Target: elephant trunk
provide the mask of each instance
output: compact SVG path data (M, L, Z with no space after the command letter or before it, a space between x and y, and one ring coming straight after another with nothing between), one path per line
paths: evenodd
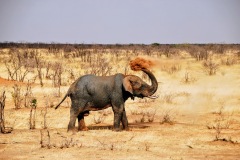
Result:
M151 86L149 86L149 88L147 92L147 95L146 96L150 98L158 98L155 96L151 96L157 91L158 85L158 83L156 78L153 74L152 72L145 68L143 68L142 71L148 75L151 81Z

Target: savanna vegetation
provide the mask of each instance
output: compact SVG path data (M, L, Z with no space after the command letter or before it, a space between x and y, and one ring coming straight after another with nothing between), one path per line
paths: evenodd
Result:
M149 45L139 44L129 44L125 45L119 44L112 45L90 44L79 44L9 43L0 43L0 159L54 159L58 158L85 159L144 159L148 158L155 159L236 159L240 157L240 131L240 48L240 44L162 44L154 43ZM129 61L137 57L142 57L154 63L151 70L157 78L159 86L156 94L160 97L154 100L150 99L129 99L126 104L126 110L130 125L131 131L113 132L111 128L113 121L113 113L111 108L100 111L90 112L89 116L85 118L86 124L90 130L74 134L67 133L67 126L69 119L69 109L71 101L67 99L57 111L53 107L59 102L67 91L70 84L82 75L89 74L104 76L120 73L137 75L150 84L148 76L141 72L130 70Z

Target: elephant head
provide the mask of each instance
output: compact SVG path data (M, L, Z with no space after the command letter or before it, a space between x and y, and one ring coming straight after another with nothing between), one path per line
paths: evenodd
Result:
M123 85L124 89L130 93L132 100L135 97L139 97L141 98L146 97L154 99L158 97L156 96L152 96L156 91L158 87L158 84L156 79L152 72L145 68L141 69L141 70L147 74L151 80L152 85L149 85L140 78L138 76L132 75L127 75L123 80Z

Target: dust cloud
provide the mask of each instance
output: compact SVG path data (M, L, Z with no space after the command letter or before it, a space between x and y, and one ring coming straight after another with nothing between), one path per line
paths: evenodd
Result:
M133 60L131 60L129 64L132 70L137 71L144 69L148 69L152 68L157 65L157 61L155 60L151 57L144 56L146 57L138 57Z

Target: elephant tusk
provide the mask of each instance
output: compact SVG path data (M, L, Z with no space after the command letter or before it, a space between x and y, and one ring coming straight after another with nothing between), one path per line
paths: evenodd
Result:
M160 96L148 96L148 98L153 99L155 99L159 97Z

